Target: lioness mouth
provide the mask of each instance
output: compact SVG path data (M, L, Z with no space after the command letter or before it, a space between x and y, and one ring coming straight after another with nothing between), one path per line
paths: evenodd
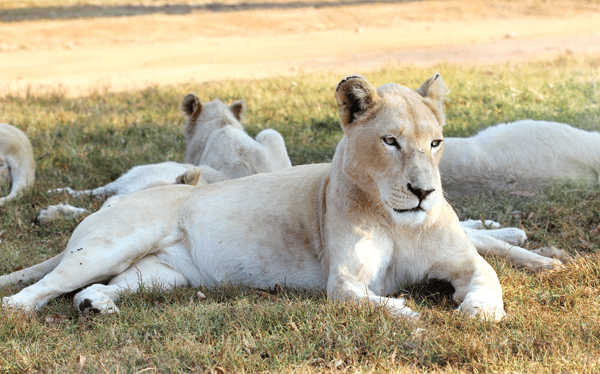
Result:
M414 208L408 209L397 209L393 208L394 211L398 213L415 212L424 211L424 209L420 207L420 205Z

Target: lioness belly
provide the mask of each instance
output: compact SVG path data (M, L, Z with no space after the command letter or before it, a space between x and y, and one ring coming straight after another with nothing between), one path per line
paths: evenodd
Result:
M302 167L291 168L279 173L262 174L239 180L230 181L198 190L198 194L190 199L184 214L184 228L188 234L190 249L195 266L205 278L211 279L214 284L225 283L242 284L258 287L268 287L277 284L298 287L326 288L326 277L321 264L321 239L317 209L319 205L321 182L330 165L311 165Z

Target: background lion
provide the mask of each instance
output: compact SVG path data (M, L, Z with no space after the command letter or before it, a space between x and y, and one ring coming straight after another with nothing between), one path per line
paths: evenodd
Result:
M444 157L440 165L445 192L451 196L456 197L485 192L513 191L520 189L537 189L550 184L554 181L570 180L595 184L599 183L600 167L600 134L575 128L566 124L546 121L523 120L516 122L491 126L468 138L446 138Z
M245 132L241 121L246 108L242 101L237 101L229 106L217 99L203 104L195 94L189 93L182 99L181 108L186 117L185 133L186 137L186 163L167 161L160 163L135 166L114 181L98 188L87 190L74 190L69 187L55 189L48 192L66 192L73 196L89 195L111 197L104 205L112 204L119 198L136 191L158 186L180 183L194 185L213 183L260 173L278 171L291 165L283 138L277 131L270 129L262 130L254 140ZM88 211L67 204L51 205L39 213L38 220L42 226L55 219L64 217L71 218L82 214Z
M24 188L32 185L35 180L35 163L32 146L27 136L20 130L13 126L6 124L0 124L0 183L8 183L12 186L8 195L0 198L0 207L7 201L16 197Z

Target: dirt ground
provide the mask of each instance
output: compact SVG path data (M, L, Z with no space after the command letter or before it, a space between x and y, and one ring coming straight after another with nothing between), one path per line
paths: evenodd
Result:
M316 71L324 71L342 75L372 70L391 63L431 64L442 61L454 63L479 63L551 58L566 52L597 55L600 51L600 3L563 0L547 2L529 0L484 2L477 0L424 1L326 7L290 6L279 10L276 4L287 0L272 0L273 7L227 12L197 11L186 14L164 14L160 9L144 8L143 15L100 17L1 22L0 30L0 96L9 93L38 92L60 88L73 97L95 89L124 90L160 85L233 79L251 79Z

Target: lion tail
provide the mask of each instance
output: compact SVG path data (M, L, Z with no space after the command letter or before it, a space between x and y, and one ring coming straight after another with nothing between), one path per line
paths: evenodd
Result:
M5 286L5 285L23 282L27 282L31 280L38 280L56 268L61 261L63 256L63 252L39 264L29 267L25 269L19 270L6 275L0 276L0 286Z
M5 202L18 196L19 193L25 188L33 185L35 178L35 162L33 159L33 155L31 151L27 152L24 152L21 162L11 156L6 157L10 170L12 184L10 193L7 196L0 198L0 206L2 206Z

